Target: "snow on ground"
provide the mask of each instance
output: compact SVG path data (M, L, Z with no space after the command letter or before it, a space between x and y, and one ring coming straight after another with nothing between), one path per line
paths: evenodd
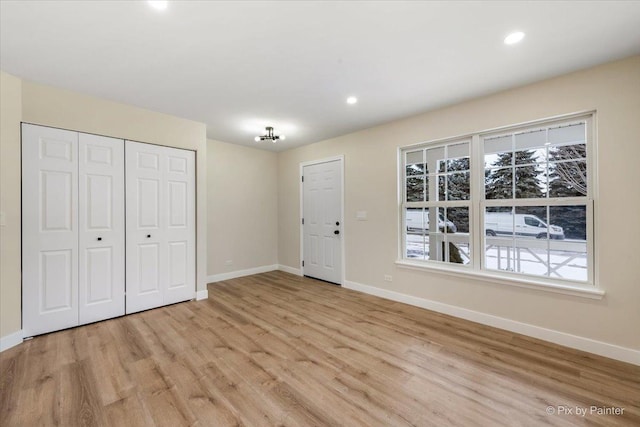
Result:
M485 269L510 271L539 276L548 276L549 264L551 271L550 277L581 281L587 281L587 252L562 250L547 250L543 248L531 247L524 247L516 248L505 246L488 246L485 259ZM406 239L406 256L410 259L429 259L429 237L418 234L407 234ZM456 243L466 263L470 261L470 249L468 244ZM539 246L541 241L532 240L532 244ZM519 239L519 245L523 246L524 239Z

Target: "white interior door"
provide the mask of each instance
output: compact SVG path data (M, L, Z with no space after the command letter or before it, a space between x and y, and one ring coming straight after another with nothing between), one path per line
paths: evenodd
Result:
M77 325L79 317L78 304L78 143L78 134L74 132L32 125L22 124L22 197L23 327L25 336L32 336Z
M195 156L193 152L152 145L126 141L126 244L127 248L126 279L127 285L126 312L131 313L194 298L195 293Z
M131 313L163 305L163 290L161 266L166 263L161 250L162 243L162 230L165 219L161 217L161 207L164 203L162 160L162 147L126 141L125 146L126 170L126 282L127 286L126 305L126 312Z
M124 178L124 140L79 133L79 146L79 323L83 324L123 315L125 314L125 269Z
M166 219L166 230L165 228L167 259L166 284L164 296L164 304L170 304L191 299L195 297L195 205L195 155L193 151L165 148L167 169L165 186L166 194L166 202L161 208L166 211L163 215Z
M327 162L303 166L303 274L309 276L338 284L342 282L342 172L342 160L336 160Z

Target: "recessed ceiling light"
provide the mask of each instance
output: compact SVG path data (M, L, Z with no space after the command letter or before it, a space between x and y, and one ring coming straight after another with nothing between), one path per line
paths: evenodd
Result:
M347 98L346 102L349 104L354 104L358 102L358 99L356 97L352 96L351 96Z
M166 10L168 6L168 1L164 0L148 0L148 2L149 6L159 11Z
M512 45L522 41L525 36L526 35L522 32L519 31L511 33L504 39L504 43L508 45Z

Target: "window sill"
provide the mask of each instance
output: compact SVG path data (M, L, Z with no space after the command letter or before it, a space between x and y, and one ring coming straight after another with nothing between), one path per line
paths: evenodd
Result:
M467 270L450 268L443 266L426 265L422 263L405 260L397 260L395 263L401 268L423 271L430 271L448 275L478 280L491 283L539 290L543 291L599 300L603 298L606 293L602 290L590 285L583 286L544 282L523 278L516 279L486 272L480 272L473 270Z

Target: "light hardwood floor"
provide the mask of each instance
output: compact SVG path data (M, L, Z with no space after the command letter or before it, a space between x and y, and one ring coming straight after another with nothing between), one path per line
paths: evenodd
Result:
M0 423L3 427L49 425L74 426L88 425L131 426L141 425L178 426L187 425L210 426L243 425L437 426L640 425L640 367L610 360L440 314L340 288L333 285L280 272L272 272L209 285L209 300L170 306L38 337L1 354ZM623 415L590 415L591 406L624 408ZM547 414L549 408L571 408L575 414ZM575 415L576 408L587 408L586 416Z

